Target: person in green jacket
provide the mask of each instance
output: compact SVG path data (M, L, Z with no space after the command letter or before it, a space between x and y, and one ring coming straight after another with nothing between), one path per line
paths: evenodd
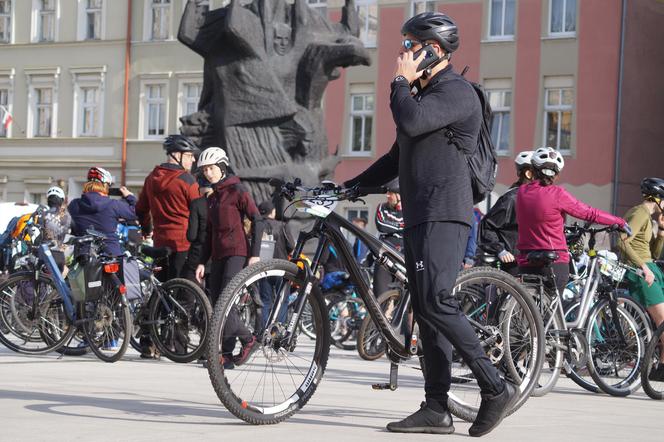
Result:
M664 272L652 259L660 259L664 246L664 179L656 178L645 178L641 183L641 189L643 196L643 202L629 210L624 217L634 233L630 236L623 235L617 246L622 253L622 259L629 264L640 268L643 272L643 277L629 271L627 275L630 292L648 311L657 327L664 322ZM664 352L660 352L660 362L657 369L651 373L651 379L660 381L664 381ZM658 230L656 236L653 231L652 217L657 214ZM664 347L664 335L661 343Z

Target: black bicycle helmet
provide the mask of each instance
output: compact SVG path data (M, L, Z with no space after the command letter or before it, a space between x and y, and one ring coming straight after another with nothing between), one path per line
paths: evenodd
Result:
M396 178L386 184L385 187L387 192L398 193L400 193L399 180L400 179Z
M170 135L163 141L163 147L167 154L171 154L179 152L188 152L197 153L199 149L197 145L188 138L182 135L178 134Z
M437 40L446 53L450 54L458 49L459 43L458 28L454 21L447 15L439 12L425 12L417 15L406 21L402 27L401 34L411 34L422 41L431 40Z
M648 197L652 197L662 199L664 199L664 179L653 177L643 179L640 186L642 194Z

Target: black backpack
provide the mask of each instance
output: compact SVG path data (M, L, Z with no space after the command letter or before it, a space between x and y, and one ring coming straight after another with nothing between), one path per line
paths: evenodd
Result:
M468 81L477 94L481 105L483 117L478 137L477 148L474 155L466 155L466 158L470 173L473 196L473 205L482 202L493 189L495 185L497 172L497 158L496 151L491 138L490 127L492 116L492 111L483 87L479 84ZM460 149L457 141L455 141L454 132L448 128L446 132L450 144L453 144ZM460 75L464 76L468 69L467 66Z

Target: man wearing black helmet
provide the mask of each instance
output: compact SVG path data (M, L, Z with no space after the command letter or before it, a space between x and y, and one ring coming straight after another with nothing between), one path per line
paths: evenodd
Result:
M634 235L623 234L618 244L623 260L629 264L642 270L643 276L628 271L626 278L629 284L630 292L648 311L656 327L664 322L664 273L652 259L661 259L664 246L664 179L656 178L644 178L641 183L642 203L628 210L625 217ZM664 352L661 352L659 366L650 372L649 377L652 381L664 382ZM652 218L654 214L657 218L658 230L656 236L653 232Z
M473 87L453 70L449 62L451 54L460 47L457 27L451 18L439 12L426 12L411 18L402 27L403 41L391 87L390 106L397 129L396 140L390 151L357 177L343 184L366 186L381 185L399 176L404 218L404 251L414 311L419 326L424 355L426 400L418 411L401 421L389 423L386 429L396 432L451 433L455 430L446 403L451 381L451 360L454 347L471 369L482 391L482 402L476 419L469 431L471 436L482 436L497 426L518 397L516 388L503 380L484 352L470 324L461 311L452 291L463 257L473 215L473 201L470 175L465 156L475 154L482 117L480 101ZM435 61L424 69L418 68L425 58ZM428 45L429 56L423 50L417 58L413 54ZM456 146L450 143L449 134L454 136ZM411 95L413 87L418 91Z
M173 253L169 256L168 263L159 275L159 279L164 281L180 276L186 259L190 244L187 238L187 230L189 214L189 208L191 201L199 197L198 185L195 179L190 173L198 148L191 140L181 135L170 135L165 139L163 146L167 156L167 161L155 167L151 173L146 177L143 188L136 206L136 211L145 236L153 232L154 243L155 247L169 247Z

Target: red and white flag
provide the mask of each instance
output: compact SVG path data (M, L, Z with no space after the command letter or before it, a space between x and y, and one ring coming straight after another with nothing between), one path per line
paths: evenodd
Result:
M12 116L9 112L4 106L0 106L0 111L1 109L3 114L2 119L2 126L6 129L8 129L9 125L11 124L13 120Z

